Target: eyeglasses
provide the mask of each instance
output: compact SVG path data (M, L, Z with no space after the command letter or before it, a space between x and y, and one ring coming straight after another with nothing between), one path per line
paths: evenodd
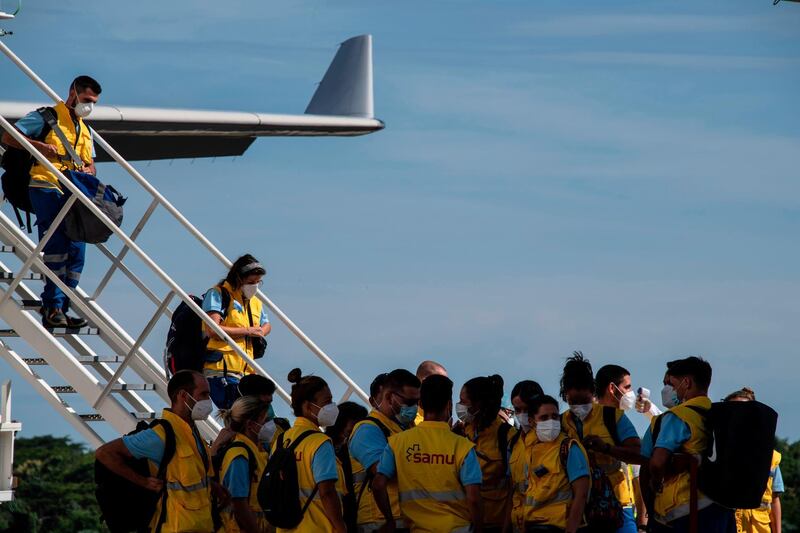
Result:
M411 407L412 406L417 406L419 402L419 398L410 399L412 398L407 398L400 394L401 393L393 392L393 394L397 396L402 400L401 402L403 405Z

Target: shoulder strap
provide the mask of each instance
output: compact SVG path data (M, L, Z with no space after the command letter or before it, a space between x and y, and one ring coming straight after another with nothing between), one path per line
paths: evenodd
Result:
M219 289L221 297L221 308L222 310L221 315L223 321L226 318L231 301L231 296L228 290L221 284L216 287Z
M157 478L166 482L166 472L168 465L174 457L176 449L176 439L174 430L171 424L167 421L163 419L154 419L149 426L151 429L159 425L163 427L165 434L165 446L164 453L157 472ZM159 533L166 521L167 496L166 483L161 493L161 511L156 529Z
M40 134L36 140L42 141L46 138L47 134L52 130L52 124L57 123L57 119L55 117L55 111L53 107L41 107L36 110L41 116L44 121L44 125Z
M566 468L567 466L571 445L575 442L572 438L564 438L561 443L560 446L559 454L562 467Z
M364 420L374 423L382 432L387 439L392 435L391 430L381 421L377 417L368 416Z
M694 405L688 405L687 408L692 410L694 411L702 417L704 418L708 416L709 414L709 409L704 408Z
M60 140L76 167L82 167L84 163L80 157L79 157L59 126L56 117L51 113L41 113L45 121Z
M520 439L522 435L522 431L519 431L509 440L508 445L508 450L512 452L514 448L517 443Z
M254 478L257 465L257 462L255 456L249 446L242 442L238 441L235 441L230 443L223 449L222 454L223 460L228 451L235 448L241 448L246 450L247 454L248 465L249 475L251 480Z
M604 424L610 435L616 447L622 445L619 440L617 428L617 417L616 408L609 406L603 406L603 412L602 412Z
M656 417L651 433L652 444L654 449L657 442L658 436L660 432L663 421L663 416L671 411L666 411Z
M500 452L502 461L504 466L504 473L507 469L508 465L508 434L511 428L509 424L503 421L498 428L498 432L497 436L498 440L498 448Z
M287 449L293 452L301 442L307 437L311 435L316 433L321 434L321 432L316 430L309 430L304 432L291 442ZM279 445L282 445L283 439L279 440ZM282 436L285 434L281 434L281 438Z

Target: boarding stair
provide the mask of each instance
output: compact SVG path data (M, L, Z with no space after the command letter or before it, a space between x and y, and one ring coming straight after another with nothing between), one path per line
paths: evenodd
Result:
M166 387L168 379L161 356L148 353L143 344L159 324L168 323L173 309L181 302L185 303L259 373L281 383L249 357L193 301L186 290L157 263L150 251L144 249L136 240L158 210L180 227L181 235L169 235L170 240L191 241L206 252L207 257L228 269L232 262L175 208L145 177L95 132L94 140L132 179L151 200L141 217L130 232L116 226L67 180L62 180L62 187L73 193L58 216L62 218L73 203L82 202L114 232L110 241L96 246L110 264L96 287L79 286L75 291L66 286L43 262L42 243L37 243L5 213L0 213L0 319L6 324L0 331L0 356L43 398L93 446L99 446L108 439L130 431L142 420L152 420L169 403ZM130 290L152 302L152 313L142 329L132 332L124 319L99 303L99 298L108 288L114 275L126 277ZM257 296L267 308L310 352L334 378L340 380L341 402L354 395L366 402L367 396L361 388L269 298L259 289ZM39 294L44 278L50 278L70 298L72 311L87 319L90 325L79 329L46 329L41 323ZM55 103L61 98L0 40L0 51ZM0 116L0 132L8 132L42 164L59 176L58 171L29 144L6 119ZM210 440L219 431L219 424L212 418L197 424L204 436ZM287 393L279 384L275 395L286 401L290 400ZM154 279L160 288L153 288Z

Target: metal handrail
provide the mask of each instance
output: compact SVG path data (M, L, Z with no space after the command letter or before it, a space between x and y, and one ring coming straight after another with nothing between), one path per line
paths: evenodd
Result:
M131 165L95 131L94 140L121 166L198 241L228 269L233 263L218 249L193 225ZM228 335L220 329L221 335L217 331L217 325L170 278L130 239L104 216L99 218L116 234L122 239L126 248L133 249L145 262L201 319L209 325L212 330L229 343L236 353L241 356L259 372L268 377L270 376L249 358ZM364 401L368 401L368 395L276 305L259 289L257 296L287 327L313 353L348 386L345 395L355 392ZM14 63L46 94L56 102L61 102L61 98L31 69L0 40L0 50ZM3 127L39 161L52 172L56 169L24 139L24 143L17 138L18 132L12 127L8 130L9 123L3 119ZM279 395L288 401L288 395L278 386ZM97 209L87 198L84 204L91 208ZM60 176L60 172L54 171L55 175Z

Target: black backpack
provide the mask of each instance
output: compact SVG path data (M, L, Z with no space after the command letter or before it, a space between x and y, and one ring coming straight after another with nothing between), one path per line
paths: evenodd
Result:
M4 146L5 150L0 165L5 171L0 179L4 196L12 206L20 227L25 227L20 211L26 213L27 230L30 234L32 229L30 214L33 210L29 197L30 171L35 161L34 157L26 150L14 148L9 146ZM55 110L51 107L42 107L35 110L42 116L44 123L42 131L34 140L42 142L51 131L51 124L55 119Z
M725 507L737 509L752 509L760 507L770 473L778 415L771 407L756 401L740 402L713 402L711 409L707 410L694 406L688 406L703 417L709 433L708 447L702 457L698 478L698 489L713 501ZM655 423L652 434L653 442L657 441L661 425L661 416Z
M275 451L270 458L265 469L258 488L258 500L268 522L277 528L290 529L296 528L301 522L306 511L312 502L318 490L318 486L315 487L303 506L300 505L297 465L295 457L295 449L305 438L320 431L310 430L301 434L286 447L284 445L284 432L279 436Z
M202 321L185 302L181 302L172 314L171 322L167 337L165 355L165 367L169 373L173 375L180 370L189 370L202 371L208 340L202 329ZM222 303L222 320L226 316L231 299L230 294L224 287L219 286ZM198 306L202 307L203 298L189 295Z
M102 517L111 533L126 533L134 531L149 531L149 526L159 500L162 500L162 510L159 522L159 530L166 518L166 488L159 493L143 488L114 473L95 459L94 472L96 487L95 493ZM168 421L156 419L149 424L142 420L128 436L159 425L165 429L165 445L164 454L156 475L160 479L165 480L167 466L174 456L176 443L174 430ZM140 475L147 477L151 476L148 459L130 459L129 466Z
M117 226L121 226L123 219L124 211L123 207L127 199L120 194L113 186L104 184L94 175L82 172L68 170L63 173L91 202ZM87 206L78 201L72 206L64 219L61 228L65 235L72 241L98 244L106 242L113 233ZM68 190L64 198L68 198L71 194Z

